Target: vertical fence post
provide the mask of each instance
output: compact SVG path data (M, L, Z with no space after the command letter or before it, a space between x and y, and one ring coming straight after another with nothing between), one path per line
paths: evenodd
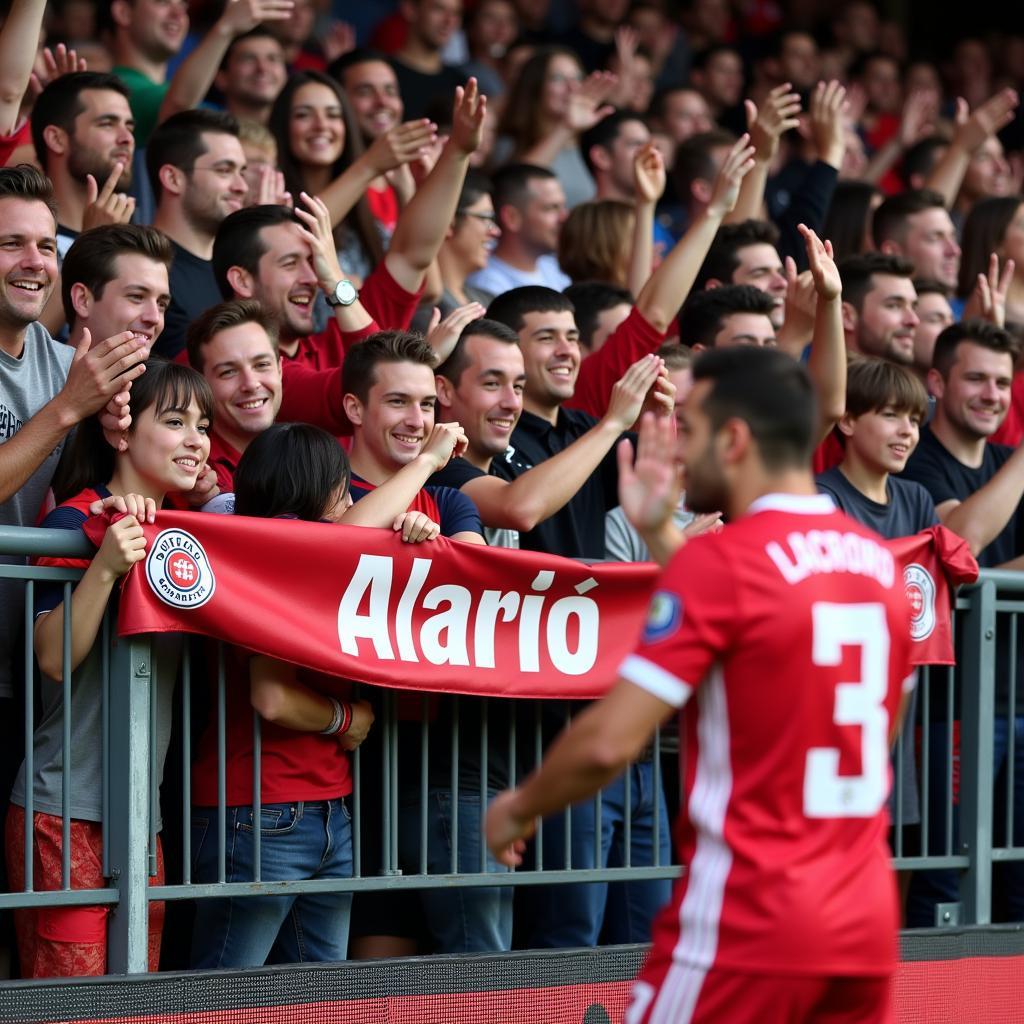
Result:
M983 925L991 923L993 784L993 755L995 703L996 642L996 583L987 579L969 594L970 606L962 620L965 631L964 656L960 674L961 715L959 811L961 851L969 856L969 865L962 883L963 923Z
M112 974L145 973L148 969L148 891L150 703L151 696L152 648L149 637L130 637L116 641L111 658L110 699L110 800L109 845L110 885L119 890L119 900L109 920L108 933L108 971Z

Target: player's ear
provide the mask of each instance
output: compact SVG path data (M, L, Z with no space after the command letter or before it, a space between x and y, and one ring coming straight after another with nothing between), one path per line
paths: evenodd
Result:
M943 398L945 382L940 372L937 369L933 368L928 371L926 379L926 384L929 394L938 399Z
M845 412L842 417L838 420L836 425L842 434L846 437L853 437L855 419L849 412Z
M363 405L357 396L351 393L346 393L343 397L343 407L346 415L350 422L355 426L361 426L363 422Z

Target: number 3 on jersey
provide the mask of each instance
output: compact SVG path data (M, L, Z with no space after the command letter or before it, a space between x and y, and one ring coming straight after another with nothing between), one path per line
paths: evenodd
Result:
M804 782L804 814L810 818L857 818L874 816L884 804L888 789L888 737L889 715L884 703L888 689L890 640L884 605L875 603L845 604L819 602L812 606L813 627L812 660L816 666L828 667L841 665L844 646L860 648L861 679L837 683L832 720L838 726L858 726L861 734L861 773L857 775L839 775L840 749L836 747L813 748L807 752Z

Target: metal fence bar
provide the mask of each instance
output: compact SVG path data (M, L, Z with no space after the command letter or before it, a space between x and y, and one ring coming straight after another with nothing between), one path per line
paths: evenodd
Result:
M111 683L111 794L110 851L111 884L118 890L117 912L110 917L108 928L108 970L112 973L140 973L148 970L148 815L149 795L148 764L150 716L149 712L151 645L148 637L134 637L121 640L114 649Z
M109 861L110 773L109 758L110 732L110 647L111 643L110 622L110 609L109 604L103 615L100 637L101 651L101 813L102 870L104 877L110 877Z
M217 643L217 672L216 691L217 713L217 829L218 851L218 882L226 882L226 693L224 643Z
M63 693L62 718L62 738L63 748L61 788L62 792L61 888L67 890L71 888L70 870L71 856L71 755L72 676L71 657L72 643L72 583L66 582L63 589L62 672L61 684ZM32 828L32 822L26 822L26 828Z
M252 713L253 743L252 785L253 789L252 799L253 833L254 881L259 882L261 878L261 851L262 814L261 769L261 717L254 709Z
M191 883L191 642L187 638L183 644L181 689L182 701L182 861L183 882L187 885Z
M960 801L961 849L969 855L970 861L960 889L967 924L987 924L991 923L991 888L993 785L993 741L995 709L996 631L996 584L989 579L971 592L970 608L964 618L964 657L967 664L976 667L973 673L962 673L964 688L961 715Z
M34 686L33 669L34 659L33 630L34 592L35 580L29 579L26 585L24 626L25 630L24 659L24 687L25 705L24 728L25 750L25 823L24 874L26 891L31 892L34 887L33 869L34 865L34 743Z

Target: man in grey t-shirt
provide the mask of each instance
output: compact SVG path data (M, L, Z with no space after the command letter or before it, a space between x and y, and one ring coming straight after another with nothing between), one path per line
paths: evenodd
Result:
M130 382L143 372L141 364L148 356L147 344L129 331L93 345L87 335L76 350L56 342L37 321L52 292L57 275L56 213L50 181L30 165L0 168L0 526L32 526L37 523L66 435L77 423L110 405L109 412L119 408L119 426L127 427L127 393ZM0 579L0 701L12 697L11 649L23 619L24 586L19 582ZM24 560L0 555L7 564ZM10 718L0 706L0 719Z

